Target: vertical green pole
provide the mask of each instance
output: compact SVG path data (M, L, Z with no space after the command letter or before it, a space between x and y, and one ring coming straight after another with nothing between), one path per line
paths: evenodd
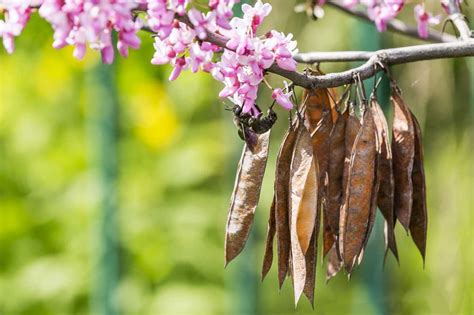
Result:
M231 262L226 271L229 273L227 278L229 290L231 297L229 305L229 314L242 315L240 314L250 315L257 314L257 293L258 295L257 288L258 278L256 268L259 265L256 258L255 233L260 231L256 231L256 223L254 227L244 249L237 259ZM252 2L248 0L244 0L234 6L234 16L242 17L243 13L241 9L241 4ZM236 152L234 160L238 160L241 153L239 148L239 152ZM235 165L233 165L232 173L235 174Z
M119 314L115 295L119 280L119 249L117 215L118 208L117 203L117 190L118 168L117 158L118 124L119 107L115 87L115 67L98 63L91 71L89 77L90 105L93 113L93 140L96 150L96 160L100 184L100 208L96 233L97 233L97 251L94 266L95 270L93 297L92 301L94 314L103 315L114 315Z
M383 233L381 228L383 219L378 210L375 224L372 232L372 236L366 248L363 262L361 266L361 272L364 283L366 287L372 303L372 307L376 314L389 314L384 302L386 298L385 294L382 270L382 262L384 249L381 235ZM358 21L356 41L354 49L374 51L382 48L381 37L373 24L365 22ZM389 91L388 81L384 80L378 89L377 98L383 109L386 109L388 105ZM373 79L365 81L365 87L368 98L373 88Z

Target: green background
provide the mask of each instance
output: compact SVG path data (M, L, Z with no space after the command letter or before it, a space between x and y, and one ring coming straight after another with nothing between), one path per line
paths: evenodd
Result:
M128 314L473 314L474 287L473 198L474 61L470 58L430 61L398 66L392 69L407 102L419 120L423 130L428 198L429 223L426 268L413 242L398 225L396 230L401 264L390 257L382 271L383 249L382 223L379 217L364 262L349 282L343 273L325 285L325 271L318 260L315 311L303 298L295 310L290 279L279 294L275 269L262 284L259 279L269 207L271 201L276 153L287 123L283 110L272 134L271 152L260 203L249 243L243 253L224 270L223 246L226 216L236 168L242 145L223 102L216 97L222 86L208 75L185 73L175 82L167 82L171 68L150 65L153 39L146 33L142 34L142 49L131 52L129 59L117 58L114 66L101 66L98 54L89 50L84 61L74 60L70 46L59 51L52 49L52 29L35 14L21 37L16 39L17 48L13 56L0 52L0 314L93 314L118 312ZM295 1L271 0L274 9L260 30L274 29L295 34L300 52L369 49L419 44L423 42L388 33L378 35L372 26L327 7L324 19L314 21L293 12ZM259 102L262 108L271 104L270 91L261 85ZM322 64L324 72L342 71L356 64ZM404 14L404 19L413 23L411 5ZM271 75L270 84L281 86L281 78Z

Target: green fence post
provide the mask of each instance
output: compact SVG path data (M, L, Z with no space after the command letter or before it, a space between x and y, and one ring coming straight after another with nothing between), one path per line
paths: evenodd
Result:
M93 141L96 154L95 159L100 182L100 207L95 235L97 254L94 264L94 285L92 301L93 313L103 315L114 315L119 314L117 303L115 296L118 285L120 272L119 267L119 248L117 214L118 210L117 197L118 161L117 162L118 120L119 108L115 86L115 66L105 65L99 63L90 71L88 89L90 93L89 103L92 110Z

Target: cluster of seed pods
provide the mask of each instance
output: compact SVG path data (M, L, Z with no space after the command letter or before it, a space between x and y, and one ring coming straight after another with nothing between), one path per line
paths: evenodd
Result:
M271 206L262 272L262 279L269 273L273 260L273 244L276 237L279 287L283 285L285 279L291 276L296 304L304 293L313 305L317 256L322 255L327 265L327 281L343 269L350 275L356 266L362 263L365 248L375 222L377 207L384 218L385 254L390 251L398 261L398 255L394 229L397 220L409 233L424 259L425 255L427 230L426 190L425 183L421 131L417 120L402 98L399 88L392 81L391 98L394 115L391 131L383 112L373 93L369 100L353 101L346 91L339 100L335 89L305 90L301 104L281 143L276 164L273 202ZM243 249L249 234L258 202L268 156L270 132L258 135L256 148L252 151L245 145L239 165L228 216L225 245L225 258L226 264L235 258ZM321 233L322 245L318 248L318 238Z

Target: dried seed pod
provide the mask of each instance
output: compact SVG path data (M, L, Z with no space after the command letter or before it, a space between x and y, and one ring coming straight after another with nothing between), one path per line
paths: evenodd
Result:
M346 122L349 116L349 112L347 111L338 117L337 121L332 130L329 139L329 155L327 199L328 203L327 208L327 213L328 223L332 231L333 235L338 235L339 225L339 211L342 203L343 187L343 176L345 152L345 134Z
M415 140L415 153L413 170L412 174L413 192L413 197L412 212L409 225L411 236L422 256L424 265L425 259L427 232L427 222L426 191L426 187L423 160L424 161L422 144L421 129L415 116L411 113L411 117L414 124Z
M412 180L411 176L413 168L414 154L415 149L414 130L413 123L409 109L401 97L399 90L393 87L391 97L394 110L393 131L392 148L394 181L395 185L394 192L394 210L397 217L404 228L408 231L412 209Z
M288 272L288 267L290 254L291 240L290 236L289 217L290 210L289 197L290 169L295 142L297 137L297 133L295 128L290 127L290 128L285 135L278 154L276 165L275 184L274 188L275 194L275 206L276 222L277 238L278 260L278 269L279 287L281 288Z
M313 150L310 135L305 128L301 126L295 146L291 166L290 184L291 212L296 211L296 231L299 244L304 254L306 253L314 228L316 216L316 210L318 186L317 176L318 172L317 166L313 157Z
M392 154L390 145L388 125L382 110L377 101L374 98L371 102L371 110L373 115L376 128L377 151L378 157L378 170L380 183L377 198L377 204L386 221L384 230L386 250L385 251L385 257L388 250L390 250L398 261L398 253L395 239L394 226L393 197L394 199L394 182L392 164Z
M305 255L306 269L306 276L304 288L303 293L308 299L312 306L314 307L314 294L316 274L317 254L317 247L320 222L320 212L318 209L317 213L315 227L308 249Z
M349 172L345 199L343 207L345 210L345 221L343 243L343 253L342 258L347 271L351 272L356 259L359 255L365 241L366 235L368 230L372 203L372 193L374 185L374 176L376 152L375 125L370 111L366 111L363 118L363 122L355 141L353 147L349 168Z
M270 130L269 132L259 135L256 149L254 154L245 144L239 164L233 194L231 200L226 228L225 249L225 263L226 265L238 255L242 250L246 243L253 220L255 211L258 203L265 170L267 161L270 135Z
M265 252L263 260L262 273L262 282L270 270L272 265L273 257L273 242L276 231L275 204L275 197L274 195L270 211L270 216L269 214L267 233L266 241Z
M336 246L334 245L331 249L328 254L327 269L326 278L326 282L327 282L334 277L335 277L342 267L342 261L341 261L337 252Z
M324 222L328 223L327 218L326 203L327 187L327 173L329 162L329 139L333 124L329 110L323 109L322 116L311 136L312 138L313 154L318 163L319 169L318 209L321 209L324 214ZM329 230L325 228L324 239L325 248L328 247L327 250L331 247L335 237ZM324 251L324 257L328 251Z
M333 246L336 239L336 234L333 233L331 228L329 224L329 219L327 213L327 205L324 205L320 208L323 209L323 258L325 257Z
M290 192L291 215L290 220L291 248L292 273L295 299L296 304L304 289L306 278L306 263L305 256L314 228L316 216L317 186L316 173L311 142L311 136L302 123L297 130L297 136L291 165Z
M345 154L343 174L342 204L340 208L339 223L338 248L340 257L343 257L344 247L345 230L347 223L347 207L343 206L347 197L347 191L349 187L348 183L349 173L350 169L349 169L351 158L352 151L356 137L359 132L361 125L359 120L353 113L349 112L349 117L347 118L345 132Z

